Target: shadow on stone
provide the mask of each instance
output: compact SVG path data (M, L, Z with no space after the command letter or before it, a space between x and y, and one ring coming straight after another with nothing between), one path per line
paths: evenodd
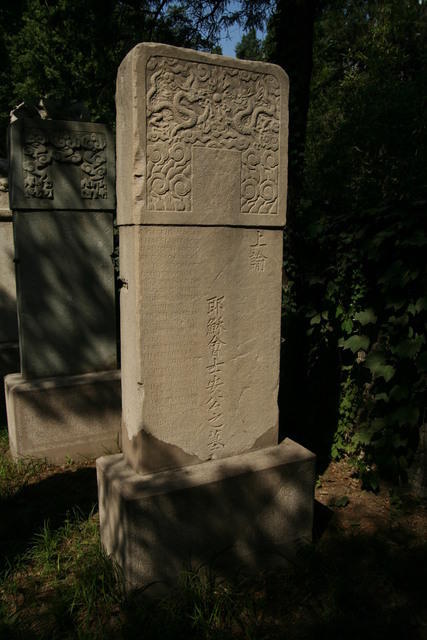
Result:
M174 584L181 571L207 564L225 577L232 577L239 570L251 573L288 563L294 557L299 545L310 542L312 534L312 513L315 457L310 452L288 440L278 446L232 457L145 475L135 474L120 454L97 460L101 533L104 546L123 569L126 581L132 587L156 583L151 589L154 594Z
M17 268L18 306L20 322L20 333L22 373L25 378L36 378L77 374L115 369L117 358L114 295L114 281L112 267L113 239L113 221L111 212L84 212L80 211L52 212L15 212L14 230Z

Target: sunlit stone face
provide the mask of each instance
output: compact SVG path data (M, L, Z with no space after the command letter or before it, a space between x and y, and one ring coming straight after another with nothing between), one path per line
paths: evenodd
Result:
M118 218L120 226L121 296L123 402L123 450L130 464L139 472L170 468L237 454L277 443L281 300L282 240L286 195L288 85L286 75L275 66L226 59L161 45L138 45L121 64L118 79Z

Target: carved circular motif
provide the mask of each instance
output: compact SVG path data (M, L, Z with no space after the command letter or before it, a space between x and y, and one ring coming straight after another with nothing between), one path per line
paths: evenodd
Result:
M191 188L190 182L185 177L181 175L176 175L170 182L170 186L173 192L179 197L183 197L189 193Z
M274 183L270 180L264 180L260 186L260 193L263 199L267 202L273 202L276 196L276 188Z
M264 152L263 157L263 165L269 169L272 169L277 166L278 162L277 161L277 155L272 151L268 150Z
M51 162L52 154L51 152L46 152L48 153L43 153L37 156L37 164L38 168L41 168L47 165Z
M260 162L260 155L255 149L251 148L243 154L243 162L247 164L248 167L252 169L256 169L258 166Z
M165 155L164 150L160 145L155 145L157 146L152 147L149 150L149 158L153 163L154 164L160 163L165 159Z
M181 143L177 143L175 144L174 144L169 153L170 157L176 162L180 162L186 159L188 159L189 155L186 145Z
M169 188L168 181L165 176L159 173L154 173L150 179L150 187L153 192L158 195L162 195L166 193Z
M253 178L248 178L244 183L242 187L242 193L243 197L247 200L252 200L257 196L258 190L258 185L257 181Z

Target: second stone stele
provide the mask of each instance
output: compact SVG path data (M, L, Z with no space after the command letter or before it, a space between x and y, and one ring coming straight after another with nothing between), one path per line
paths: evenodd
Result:
M181 570L216 558L221 566L262 567L265 554L275 557L292 554L297 539L311 539L314 475L314 455L288 440L278 445L278 394L280 347L282 260L282 228L285 222L288 118L288 77L275 65L236 60L158 44L140 44L131 51L120 66L117 83L117 164L118 222L120 226L123 454L97 460L102 542L121 565L131 586L155 581L174 582Z
M113 213L115 206L115 183L114 142L107 128L102 124L22 118L12 123L9 130L10 204L13 213L14 259L16 271L20 366L4 378L10 448L14 458L35 457L61 464L71 457L78 460L118 451L121 409L120 372L117 368L117 354L114 271L111 257L113 252Z

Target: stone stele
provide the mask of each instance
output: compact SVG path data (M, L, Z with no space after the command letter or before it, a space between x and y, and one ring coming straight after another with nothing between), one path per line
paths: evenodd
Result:
M9 195L7 190L3 188L0 182L0 383L2 384L4 376L19 370L19 354L18 333L14 255L12 212L9 208ZM6 423L6 412L3 388L0 388L0 420Z
M117 367L115 292L113 261L113 211L115 207L115 156L112 136L104 125L91 123L23 119L13 122L9 130L9 166L10 204L13 214L21 375L9 375L5 381L7 412L12 454L16 457L28 455L47 458L51 462L63 461L66 456L91 456L117 450L121 408L120 377Z
M139 45L125 58L119 70L117 85L118 220L120 225L122 350L123 448L129 463L139 472L159 470L237 454L277 443L282 261L282 227L285 219L287 152L288 79L282 69L273 65L237 61L162 45Z
M9 208L8 197L8 191L0 191L0 343L18 342L18 331L16 305L16 290L15 275L12 212Z
M234 544L241 549L233 559L251 558L255 540L249 531L260 513L255 537L263 548L276 547L278 532L286 547L297 538L311 537L314 456L289 440L277 446L283 230L286 205L288 118L288 78L283 70L273 65L231 59L158 44L140 44L129 53L119 68L117 83L117 187L121 277L122 417L123 455L98 460L101 530L104 547L119 561L130 583L175 577L190 557L200 562Z
M123 401L123 450L133 469L142 472L175 467L228 456L278 443L278 408L277 403L279 376L281 303L282 236L281 231L230 227L137 226L120 228L121 273L127 284L121 291Z

